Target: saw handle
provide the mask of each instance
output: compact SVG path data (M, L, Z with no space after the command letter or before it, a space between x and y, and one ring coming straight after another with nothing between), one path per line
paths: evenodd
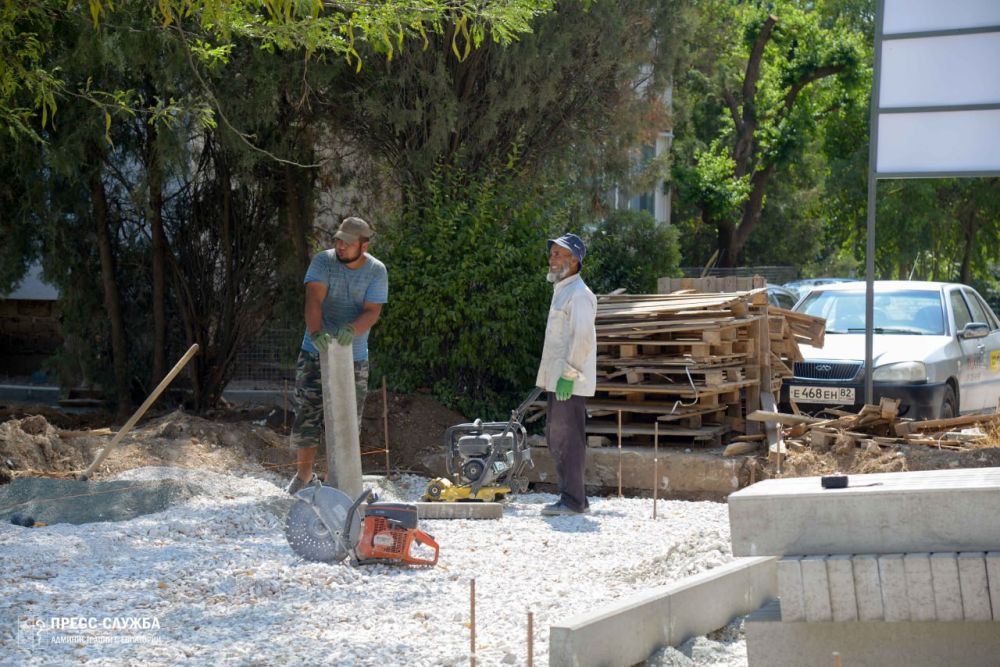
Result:
M356 544L352 544L350 535L353 519L356 512L360 505L374 496L373 490L369 488L364 490L349 508L346 517L344 526L342 530L342 538L344 546L352 553L356 551ZM356 554L353 555L356 559Z
M406 561L413 564L422 565L436 565L439 554L439 546L432 536L419 529L413 530L413 540L423 546L428 546L434 549L434 554L433 559L428 558L426 559L415 557L407 553Z

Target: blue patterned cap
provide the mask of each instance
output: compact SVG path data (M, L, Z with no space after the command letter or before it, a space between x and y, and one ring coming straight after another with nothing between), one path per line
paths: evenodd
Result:
M582 263L587 251L586 246L582 239L574 233L566 233L558 238L548 240L546 249L551 250L551 245L556 244L569 250L582 268Z

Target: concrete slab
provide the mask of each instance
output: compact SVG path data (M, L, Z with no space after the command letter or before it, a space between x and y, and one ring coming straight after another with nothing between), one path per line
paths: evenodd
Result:
M930 553L912 553L904 555L904 566L910 619L914 621L932 621L937 620L931 571Z
M854 587L858 608L858 620L863 621L884 620L884 611L881 593L881 583L877 556L873 554L862 554L851 557L854 580Z
M352 347L331 343L325 352L319 354L320 361L326 453L329 482L352 498L357 498L363 490L359 432Z
M1000 468L979 468L862 475L850 475L848 487L843 489L822 489L819 477L765 480L729 495L729 508L733 553L739 556L757 556L794 554L809 555L943 551L1000 551Z
M1000 551L996 552L990 552L986 554L986 562L988 582L991 602L992 613L994 621L1000 621Z
M833 620L830 593L830 586L827 573L826 558L822 556L808 556L800 561L802 576L806 622L829 622Z
M416 502L418 519L502 519L502 504L493 502Z
M787 556L778 561L777 567L778 592L782 616L786 622L802 622L806 621L804 594L801 566L801 559L793 556Z
M972 621L993 621L986 567L985 552L961 552L958 558L958 564L964 619Z
M957 554L953 553L933 553L930 558L932 573L936 615L938 621L958 621L964 619Z
M846 555L834 555L827 559L826 563L832 613L832 621L837 622L858 621L858 607L855 589L854 577L851 557Z
M748 613L777 594L776 559L770 558L740 559L673 584L638 594L550 626L549 666L556 667L625 666L643 662L661 646L679 644L689 637L704 634L724 626L734 618Z
M878 560L883 606L883 617L885 621L896 622L909 620L909 601L906 588L906 578L903 554L879 555Z
M652 496L654 481L658 483L658 497L665 499L724 501L728 495L749 483L753 457L722 457L722 448L685 450L678 447L666 447L661 444L659 449L658 480L653 479L653 447L622 447L622 488L631 495ZM587 448L585 482L590 489L618 489L619 452L616 447ZM531 446L531 454L535 467L527 473L530 482L556 485L555 467L547 446Z
M913 622L783 623L777 603L770 603L750 615L745 624L749 667L801 667L805 665L830 665L832 652L839 652L843 665L854 667L939 667L943 665L960 665L964 667L996 667L1000 648L1000 633L995 622Z

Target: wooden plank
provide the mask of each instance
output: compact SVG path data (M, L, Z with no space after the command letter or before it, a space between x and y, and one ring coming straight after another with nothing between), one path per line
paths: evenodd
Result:
M896 419L901 401L898 399L894 399L886 397L882 397L880 400L880 416L884 419L892 421Z
M621 335L620 331L636 330L635 335L652 332L658 334L687 332L694 336L699 336L707 328L719 329L724 332L731 330L738 330L752 324L752 318L739 318L716 312L709 313L705 312L703 318L682 319L673 317L665 318L654 318L639 320L631 320L620 322L603 322L596 325L598 335Z
M714 440L726 433L728 429L724 425L692 429L674 426L664 426L660 425L655 431L659 433L659 437L677 437L690 438L694 440ZM618 428L616 424L604 423L606 424L587 422L586 433L598 435L617 434ZM622 426L622 435L654 435L654 428L653 424L629 424Z
M724 418L723 413L727 407L716 405L714 406L698 406L684 407L673 413L662 414L657 417L657 421L661 422L680 421L692 417L704 417L702 416L717 414L720 418Z
M757 380L748 380L740 382L730 382L709 387L695 385L693 389L690 384L652 384L630 385L626 383L606 382L598 382L596 386L597 391L618 392L641 392L651 394L667 394L691 397L698 395L716 395L738 389L757 385Z
M724 449L722 454L724 457L728 457L744 455L755 453L762 447L763 443L761 442L733 442Z
M988 423L999 418L994 414L986 415L969 415L945 419L904 422L901 422L896 425L895 430L898 435L905 435L914 431L941 430L947 430L955 427L972 426L978 424Z
M762 410L756 410L746 416L748 420L762 422L778 423L786 425L807 424L817 424L830 421L819 418L812 417L807 415L798 415Z
M661 370L665 368L670 370L683 372L686 367L691 373L712 371L717 372L744 371L745 365L739 361L744 357L737 355L727 355L723 358L717 359L692 361L691 357L658 355L647 355L638 357L634 359L622 359L607 355L599 354L597 358L597 364L599 368L611 368L620 369L634 366L645 367L654 367ZM743 379L742 375L739 379Z
M661 367L630 365L598 372L598 376L609 380L613 380L622 376L626 377L629 384L635 384L643 380L633 380L633 378L651 375L660 378L684 382L688 374L683 367ZM710 369L689 370L690 375L702 378L701 382L708 386L721 385L727 383L726 372L722 369ZM739 381L738 376L734 381Z

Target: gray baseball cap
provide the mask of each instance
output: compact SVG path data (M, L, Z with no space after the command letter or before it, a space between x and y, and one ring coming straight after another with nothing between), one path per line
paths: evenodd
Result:
M348 217L343 220L333 238L339 239L348 244L354 244L361 238L371 238L375 232L366 221L358 217Z

